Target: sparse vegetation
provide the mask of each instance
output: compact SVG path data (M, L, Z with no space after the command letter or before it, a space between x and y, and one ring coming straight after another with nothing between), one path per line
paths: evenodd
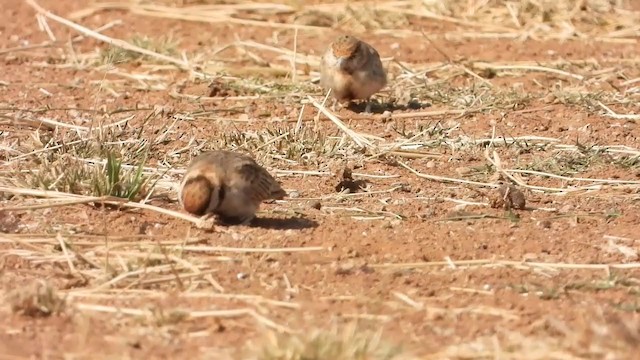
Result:
M151 38L147 36L136 35L129 40L132 45L157 53L165 55L174 56L177 54L177 48L179 44L175 42L172 38L163 36L159 39ZM120 48L116 46L111 46L101 51L100 56L100 63L115 65L143 60L150 60L149 58L137 52Z
M121 160L112 152L107 151L105 164L91 164L71 155L57 157L56 161L41 158L42 162L36 168L18 172L6 180L7 182L20 186L72 194L95 196L113 196L136 201L145 195L148 179L143 173L143 162L132 169L125 169Z
M160 357L272 360L324 360L441 359L530 359L627 358L638 345L640 276L637 204L639 188L640 61L634 52L640 40L640 9L630 1L466 0L347 3L292 1L277 3L166 0L80 3L24 1L5 6L12 15L0 35L0 192L0 302L0 349L16 357L48 356L73 358ZM253 226L222 227L180 211L176 193L185 169L195 154L214 148L250 153L282 182L288 197L263 205ZM320 56L336 33L352 33L378 48L390 83L372 99L374 115L359 113L362 104L334 111L317 82ZM73 320L53 316L73 307ZM505 188L517 190L518 199L506 198Z
M339 329L335 324L331 330L314 330L308 333L299 335L281 335L272 332L268 333L267 340L260 344L256 344L249 346L254 348L247 357L247 359L258 360L301 360L305 359L326 360L362 360L366 359L377 360L409 359L397 345L390 344L383 340L382 332L373 332L358 328L355 324Z
M8 292L5 297L5 301L9 303L12 311L19 314L33 317L48 316L62 312L65 308L65 299L59 296L58 291L48 282L41 280L35 280L26 286L17 288Z

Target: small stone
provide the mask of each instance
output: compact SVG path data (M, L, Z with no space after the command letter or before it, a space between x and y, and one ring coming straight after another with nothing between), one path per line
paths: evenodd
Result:
M542 100L544 103L549 104L555 103L557 99L555 95L553 93L549 93L549 94L545 96Z
M243 280L247 278L248 278L248 274L241 272L236 275L236 276L238 280Z
M546 219L537 222L537 225L544 229L550 229L551 227L551 221L550 221Z
M524 193L515 186L513 185L507 185L505 184L498 188L496 192L492 193L489 201L491 208L504 208L505 210L516 209L520 210L525 209L526 205L526 199Z
M563 214L571 211L572 207L571 205L567 204L559 209L558 212Z
M472 174L472 169L468 167L459 167L455 169L456 173L460 175L461 176L465 176L470 174L471 172Z
M245 239L245 237L244 235L237 232L232 232L230 235L233 240L236 241L241 241Z

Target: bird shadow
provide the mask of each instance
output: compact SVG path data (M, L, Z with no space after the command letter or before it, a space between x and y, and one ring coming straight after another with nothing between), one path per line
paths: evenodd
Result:
M319 226L317 222L313 220L301 217L276 218L274 217L255 217L249 225L250 227L254 227L267 229L280 230L298 230L312 228Z
M399 104L394 102L382 103L375 102L371 101L371 107L370 111L374 114L381 114L387 111L395 111L418 110L427 108L432 106L430 103L422 102L416 100L412 100L405 104ZM351 102L347 105L347 109L356 113L364 113L368 102L362 101L360 102Z

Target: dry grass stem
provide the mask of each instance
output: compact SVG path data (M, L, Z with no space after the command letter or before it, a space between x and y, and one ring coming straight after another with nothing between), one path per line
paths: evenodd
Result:
M119 39L115 39L89 29L50 12L42 7L34 0L26 0L26 3L33 7L38 13L48 18L73 29L81 33L86 36L126 50L135 52L173 64L184 70L193 71L192 66L187 61L178 59L145 49L134 45Z
M635 53L640 35L640 8L630 0L405 1L300 1L272 2L187 0L63 2L3 2L2 13L11 15L0 30L0 130L0 312L0 357L101 358L159 357L269 360L548 359L632 359L640 342L640 239L636 236L640 193L640 148L637 143L640 114L640 57ZM268 190L261 176L245 191L202 181L203 218L183 211L176 196L193 157L210 150L228 150L249 155L274 176L288 195L256 204L256 218L246 224L230 224L208 206L239 208ZM388 83L367 102L372 113L362 113L365 98L334 108L330 91L322 91L320 63L329 45L341 34L350 34L372 45L379 53Z
M601 270L608 271L612 269L629 270L640 268L640 263L636 262L632 263L593 264L556 263L548 263L524 261L487 259L481 259L477 260L459 260L409 263L392 263L370 264L371 268L406 269L428 267L448 267L453 263L457 267L473 268L474 267L489 267L493 268L508 267L514 267L524 269L540 268L544 269L567 270Z
M190 222L196 225L196 227L203 229L213 229L213 219L204 219L187 214L151 205L127 201L123 199L109 196L105 197L90 197L54 191L47 191L0 186L0 192L4 192L12 194L33 196L49 198L53 198L57 200L62 200L66 198L74 198L84 200L85 203L93 203L106 204L120 206L127 208L132 208L148 210ZM53 207L60 206L59 202L52 202ZM72 204L77 204L80 200L71 201Z

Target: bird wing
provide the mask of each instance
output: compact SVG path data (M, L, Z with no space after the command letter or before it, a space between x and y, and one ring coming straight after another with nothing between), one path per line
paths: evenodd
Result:
M235 176L230 180L231 186L237 186L238 189L242 188L246 196L253 202L258 203L270 199L281 199L287 194L275 179L268 171L256 163L253 159L243 156L235 165Z
M381 69L383 68L382 62L380 56L378 52L374 47L369 44L365 43L363 43L363 50L366 54L365 59L367 60L365 66L372 68Z

